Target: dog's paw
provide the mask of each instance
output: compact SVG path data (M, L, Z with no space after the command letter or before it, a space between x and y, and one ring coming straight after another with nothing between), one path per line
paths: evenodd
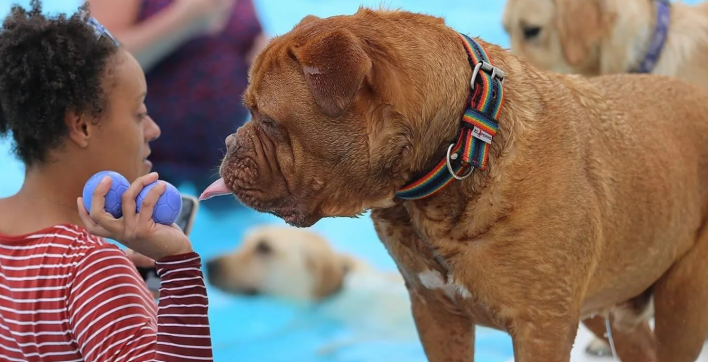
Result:
M608 343L601 339L597 338L593 338L593 339L588 345L585 350L587 354L594 356L601 357L612 357L611 349Z

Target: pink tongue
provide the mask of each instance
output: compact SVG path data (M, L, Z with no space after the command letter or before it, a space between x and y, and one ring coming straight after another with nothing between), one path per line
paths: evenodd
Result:
M206 200L218 196L229 195L232 193L227 188L223 179L224 178L220 178L214 182L203 191L199 198L200 201Z

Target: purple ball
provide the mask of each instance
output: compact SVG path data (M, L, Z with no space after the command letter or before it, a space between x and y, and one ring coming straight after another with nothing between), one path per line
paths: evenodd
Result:
M166 182L166 188L163 194L159 198L154 208L152 217L155 222L166 225L172 225L177 219L181 212L182 204L181 193L171 184ZM139 194L136 200L137 212L140 212L143 199L147 196L147 194L152 187L156 186L158 181L156 181L144 187L142 191Z
M109 176L112 179L111 186L105 197L105 203L104 210L109 213L115 218L122 218L122 205L121 198L124 192L129 188L130 184L126 178L117 172L111 171L100 171L92 176L85 184L82 195L85 209L90 213L92 199L93 193L95 188L105 176Z

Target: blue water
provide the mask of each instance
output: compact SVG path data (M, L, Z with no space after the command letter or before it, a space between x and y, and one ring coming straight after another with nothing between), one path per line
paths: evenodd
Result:
M289 305L265 298L243 298L230 296L210 287L210 315L216 361L249 361L254 360L319 362L352 361L372 362L381 361L425 361L420 343L416 340L404 342L367 342L345 347L328 354L317 353L319 349L336 340L347 337L350 331L320 316L316 312L299 310ZM265 28L271 35L286 33L305 15L312 14L322 17L355 12L359 5L377 7L381 5L445 17L448 24L459 31L507 46L508 42L500 24L503 0L448 0L441 2L426 0L391 1L299 0L255 0ZM196 218L192 239L195 249L206 259L235 247L247 228L260 223L281 223L279 219L247 210L238 210L229 215L216 217L203 208ZM384 269L395 270L395 266L374 232L369 216L358 219L325 219L313 227L331 240L337 249L357 255ZM476 347L476 360L482 362L504 362L512 357L510 338L501 333L487 330L478 331ZM0 197L11 195L20 188L23 178L23 167L10 154L10 147L7 140L0 140ZM78 0L44 0L45 12L72 11L78 6ZM0 0L0 15L7 14L13 1ZM180 185L181 192L198 194L190 185ZM18 1L25 6L30 0Z

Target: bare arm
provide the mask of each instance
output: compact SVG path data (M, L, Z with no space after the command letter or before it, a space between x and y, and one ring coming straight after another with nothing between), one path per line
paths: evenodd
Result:
M206 18L202 13L193 10L188 6L189 2L176 1L159 13L142 22L138 23L139 10L141 5L141 0L87 0L90 4L92 15L107 28L138 61L144 70L148 70L161 60L170 54L183 43L197 35L205 28Z

